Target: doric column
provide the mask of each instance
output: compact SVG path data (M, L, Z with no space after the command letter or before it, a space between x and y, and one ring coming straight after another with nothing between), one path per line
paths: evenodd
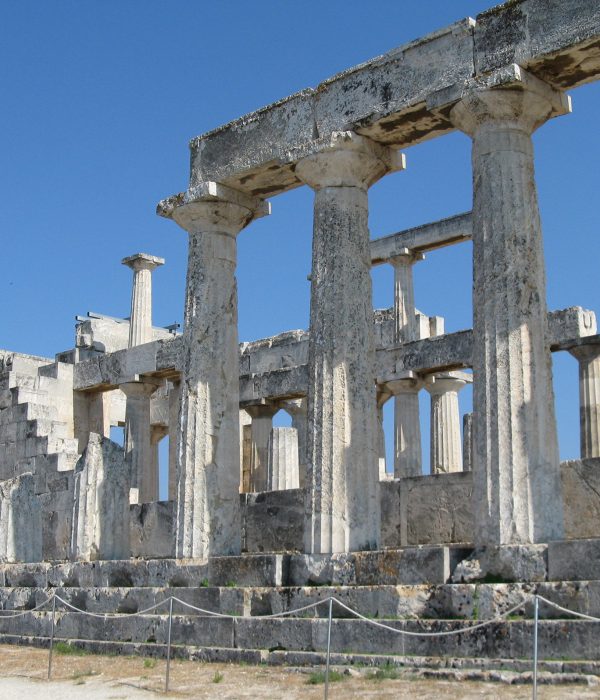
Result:
M377 415L378 445L378 475L380 481L387 479L386 460L386 450L384 424L384 416L383 407L392 395L386 384L377 385L376 395Z
M551 117L569 110L566 97L514 65L487 78L487 85L503 84L501 89L472 86L450 112L452 123L473 138L473 295L474 329L473 371L474 377L475 462L473 466L474 502L476 511L475 544L488 545L545 542L563 537L563 512L552 382L551 358L548 340L545 271L534 169L532 132Z
M133 269L133 283L130 320L129 348L152 341L153 337L152 330L152 272L155 268L164 264L164 259L143 253L139 253L123 259L121 263Z
M268 463L267 490L271 491L276 490L294 489L299 487L298 452L298 438L296 429L292 427L272 428L269 440Z
M168 500L176 500L177 496L178 472L178 456L179 434L178 430L181 399L181 381L178 379L171 380L168 394L169 408L169 461L168 484Z
M146 494L148 498L148 502L154 502L159 500L159 471L160 467L159 450L159 443L168 433L168 427L161 425L151 425L151 431L150 435L152 462L148 475L148 481Z
M427 376L425 380L425 386L431 397L430 440L430 469L432 474L447 473L461 471L463 467L462 460L460 416L458 393L471 379L470 375L462 372L446 372Z
M367 188L389 171L403 167L403 156L351 132L337 132L325 141L315 144L315 151L297 164L295 174L315 191L311 285L308 416L309 428L305 547L311 553L345 552L377 547L379 538L378 451L375 385L375 357L370 269Z
M473 427L473 413L467 413L463 415L463 471L472 471L473 467L473 450L474 446Z
M255 218L268 213L268 204L216 183L204 183L192 191L159 203L158 213L173 219L189 233L189 247L182 359L182 383L179 434L178 492L176 550L177 557L206 558L210 555L238 554L241 547L239 484L240 479L239 450L239 363L238 352L236 268L236 235Z
M420 253L415 253L405 248L389 260L394 269L394 318L395 322L394 333L395 344L414 341L419 339L419 332L414 299L413 264L424 259L424 255Z
M138 380L119 385L126 397L125 432L125 454L130 470L130 503L144 503L156 500L156 480L151 473L154 465L151 441L150 402L151 396L158 388L158 384Z
M580 447L582 459L600 457L600 345L593 345L589 344L570 348L569 352L578 360L579 368L580 425Z
M307 397L283 401L280 405L292 417L292 427L296 428L298 439L299 484L301 488L306 487L307 461L307 424L308 402Z
M423 383L414 372L408 372L406 377L386 382L386 385L395 397L394 414L394 478L402 478L422 475L422 461L419 398L419 391Z
M251 431L250 492L268 491L268 486L267 470L268 466L268 445L273 423L273 417L279 409L276 405L268 404L260 404L262 405L246 406L245 410L252 417Z

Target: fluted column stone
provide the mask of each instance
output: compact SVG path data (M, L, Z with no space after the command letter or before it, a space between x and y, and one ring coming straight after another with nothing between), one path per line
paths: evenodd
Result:
M470 376L462 372L446 372L428 376L425 381L425 386L431 398L430 441L430 469L432 474L447 473L462 471L463 467L458 392L471 380Z
M153 337L152 326L152 272L155 268L164 264L164 259L143 253L139 253L122 259L122 263L133 270L133 282L130 321L129 348L152 341Z
M389 171L403 167L403 156L351 132L339 132L315 145L315 151L297 163L295 174L315 191L311 285L308 415L309 429L305 548L310 553L343 552L375 548L379 542L378 449L375 386L375 355L370 267L367 188Z
M159 388L156 383L138 380L118 385L126 396L125 433L125 456L130 472L130 503L145 503L157 500L157 480L153 474L154 461L151 440L151 396Z
M296 429L292 427L280 427L271 429L268 448L268 458L267 491L293 489L299 488L298 436Z
M545 542L563 538L563 513L547 321L546 286L541 229L534 175L532 132L551 117L569 111L568 99L515 65L486 78L488 85L505 82L501 90L475 85L463 91L464 97L449 111L453 124L472 137L473 197L474 422L476 443L473 468L474 502L476 512L475 543L481 546ZM504 75L511 72L510 85Z
M422 475L422 459L419 402L419 391L422 385L421 379L414 372L408 372L406 377L386 382L388 388L395 397L394 414L394 478L401 478L417 476Z
M376 398L377 412L378 448L378 475L380 481L387 479L387 472L386 463L387 465L384 423L384 414L383 407L392 395L386 384L377 385Z
M292 427L296 429L297 433L299 472L299 487L303 488L306 484L307 464L307 430L308 400L305 396L301 398L286 400L279 405L292 417Z
M246 411L252 419L251 428L250 486L250 492L258 492L270 490L268 484L268 465L269 441L273 424L273 417L278 410L277 405L265 404L246 406Z
M463 471L472 471L473 467L473 451L474 447L473 424L473 413L467 413L463 415Z
M168 500L176 500L177 496L178 473L179 435L178 429L181 400L181 381L178 379L171 380L168 394L169 410L169 460L168 483Z
M595 458L600 457L600 345L585 344L568 349L570 353L578 360L579 370L580 427L580 445L581 459Z
M189 233L189 246L182 359L182 380L179 438L176 556L206 559L210 555L239 554L241 547L240 500L239 376L236 269L236 235L252 220L269 212L267 203L219 184L209 182L158 204L158 213L174 220Z

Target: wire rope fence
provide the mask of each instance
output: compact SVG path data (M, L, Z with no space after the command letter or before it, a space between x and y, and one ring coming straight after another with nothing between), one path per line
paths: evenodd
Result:
M405 637L431 638L463 635L507 619L529 602L533 602L532 695L533 700L537 700L538 690L538 631L540 619L539 609L541 603L560 612L588 621L600 622L600 618L569 609L537 594L525 594L521 601L504 612L486 620L452 630L434 631L416 631L400 629L368 617L355 610L334 596L329 596L318 601L291 610L265 615L248 616L223 613L199 607L172 595L153 605L137 612L110 612L98 613L81 609L66 600L56 593L52 593L41 603L27 610L0 610L0 619L14 619L37 612L50 612L51 616L47 679L51 680L56 624L56 613L70 611L96 618L115 620L143 616L168 606L167 647L165 677L165 692L168 693L170 688L170 668L172 653L172 637L173 607L174 603L204 616L229 620L248 619L258 620L277 619L297 616L301 613L327 604L327 632L324 695L325 700L328 700L330 679L331 635L334 605L368 625ZM66 610L57 610L57 602L63 605ZM43 610L51 604L50 609Z

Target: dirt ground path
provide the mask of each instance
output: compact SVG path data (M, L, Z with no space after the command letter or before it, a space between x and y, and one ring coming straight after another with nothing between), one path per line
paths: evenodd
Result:
M136 657L115 657L85 654L81 656L54 654L53 681L46 681L48 652L40 649L0 645L0 699L5 700L73 700L81 698L87 700L148 699L164 694L165 661ZM247 698L261 698L293 700L315 700L323 698L323 684L310 685L312 670L261 666L213 664L174 660L171 665L171 693L172 697L227 700L239 700ZM382 700L404 698L431 700L477 699L528 700L531 696L531 686L523 686L465 681L410 680L405 678L378 680L367 677L374 672L364 669L346 675L341 668L342 680L331 683L329 695L330 700L347 700L377 698ZM538 693L539 700L600 699L600 687L571 686L541 686Z

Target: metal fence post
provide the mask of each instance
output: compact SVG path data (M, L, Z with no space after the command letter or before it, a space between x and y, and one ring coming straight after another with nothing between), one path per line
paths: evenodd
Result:
M172 622L173 600L173 596L170 597L169 612L168 634L167 643L167 661L166 668L165 689L165 693L169 692L170 671L171 649L171 638Z
M539 600L537 594L534 598L534 633L533 638L534 642L533 655L533 700L537 700L537 676L538 654L538 630L539 608Z
M52 600L53 604L52 606L51 629L50 642L48 664L48 670L47 679L50 680L51 678L52 665L53 655L53 649L55 626L56 597L55 593Z
M326 668L325 677L324 700L328 699L329 680L330 660L331 631L332 621L332 615L333 597L330 597L329 604L328 622L327 643Z

